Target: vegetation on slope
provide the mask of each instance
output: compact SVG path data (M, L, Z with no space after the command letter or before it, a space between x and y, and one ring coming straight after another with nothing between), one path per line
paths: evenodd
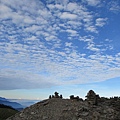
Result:
M8 106L1 104L0 105L0 120L4 120L13 115L17 113L18 111L9 106Z

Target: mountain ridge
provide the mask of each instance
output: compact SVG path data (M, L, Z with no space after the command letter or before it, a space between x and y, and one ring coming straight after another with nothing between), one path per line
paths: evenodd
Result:
M18 110L22 110L23 108L24 107L20 104L16 102L14 102L8 101L10 100L2 97L0 97L0 104L1 104L5 105L10 106L15 109Z
M56 91L55 94L56 95L49 96L49 99L44 100L35 104L30 106L30 107L24 109L24 110L9 118L6 120L120 120L120 97L107 98L101 97L92 90L91 90L87 93L85 101L78 96L76 97L75 98L73 94L72 96L71 94L70 99L63 99L61 95L60 97Z

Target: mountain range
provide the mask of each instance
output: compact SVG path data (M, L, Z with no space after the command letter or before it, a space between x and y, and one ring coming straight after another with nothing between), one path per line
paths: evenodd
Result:
M5 105L10 106L15 109L20 111L29 106L36 103L37 101L38 103L38 100L34 100L22 99L8 99L1 97L0 98L0 104L4 104Z
M10 106L15 109L18 110L22 110L23 108L24 107L20 104L16 102L14 102L8 101L10 100L2 97L0 97L0 104L1 104L5 105Z

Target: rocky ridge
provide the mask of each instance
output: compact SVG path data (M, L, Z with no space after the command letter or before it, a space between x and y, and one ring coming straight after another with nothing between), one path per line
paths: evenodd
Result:
M49 99L44 100L33 105L27 108L13 116L7 119L8 120L120 120L120 97L107 98L101 97L98 95L92 90L90 90L87 95L85 100L84 100L78 96L76 97L73 95L70 96L70 99L63 99L61 94L59 97L59 95L56 91L55 94L56 95L49 96Z

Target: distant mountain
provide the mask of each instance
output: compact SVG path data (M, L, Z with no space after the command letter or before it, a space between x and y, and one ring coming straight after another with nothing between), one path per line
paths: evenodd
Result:
M0 100L4 101L8 101L6 98L0 97Z
M20 104L16 102L10 102L8 99L0 97L0 104L5 104L3 105L11 106L11 107L16 109L19 110L23 109L23 106Z
M22 110L27 107L29 107L29 106L34 104L40 101L41 100L36 100L22 99L8 99L1 97L0 98L0 104L2 104L13 107L14 108L17 110L21 111Z

